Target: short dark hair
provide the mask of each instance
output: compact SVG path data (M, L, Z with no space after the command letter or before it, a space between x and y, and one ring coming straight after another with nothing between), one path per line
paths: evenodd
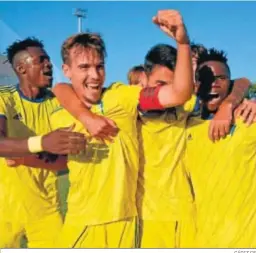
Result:
M214 48L210 48L210 49L204 51L200 53L198 58L197 63L196 78L198 75L198 71L200 67L200 65L208 61L217 61L223 63L227 68L229 72L229 74L231 73L230 70L228 63L227 54L222 50L218 50Z
M105 59L106 55L106 51L105 44L102 38L99 34L95 33L80 33L72 36L68 38L63 42L61 50L61 56L64 64L65 63L69 63L70 51L72 48L77 47L81 47L85 48L94 49L98 52L103 59Z
M197 43L191 43L191 48L192 54L196 55L200 55L199 54L204 52L208 50L206 48L203 44Z
M155 66L155 65L159 65L164 66L168 68L172 71L174 71L176 63L177 56L177 52L176 48L166 44L158 44L150 49L147 54L145 58L144 66L146 73L150 73Z
M12 44L6 49L7 54L7 58L9 62L13 65L13 60L15 55L20 52L25 50L29 47L38 47L42 49L44 49L44 45L43 45L42 41L41 41L34 37L29 37L23 40L18 40L16 41Z
M144 66L142 65L137 65L133 67L129 70L129 71L127 76L129 84L138 84L139 74L144 73L145 71Z

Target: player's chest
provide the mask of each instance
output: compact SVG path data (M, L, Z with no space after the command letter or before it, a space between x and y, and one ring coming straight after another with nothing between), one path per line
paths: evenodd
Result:
M8 136L13 137L25 137L33 135L42 134L46 133L50 131L49 116L50 111L51 113L51 106L47 103L24 103L16 103L8 110L7 119L8 132Z
M190 158L198 164L202 164L203 167L206 164L221 164L230 163L245 157L252 153L254 148L250 144L251 142L246 136L244 129L238 126L234 126L229 133L225 138L218 141L213 142L209 139L208 132L208 128L202 128L201 131L194 131L186 130L186 147L188 151Z
M129 113L120 105L114 100L109 100L109 99L105 101L104 100L97 104L92 106L91 111L96 114L99 115L106 117L114 121L120 130L121 131L129 132L133 132L136 131L136 122L137 116L136 118L136 113Z
M141 114L140 121L141 122L143 135L147 135L147 133L151 135L157 135L158 139L162 138L166 140L164 141L170 140L172 141L177 138L184 132L186 119L185 115L181 114L176 108L170 108L170 109L163 111L152 111L144 113Z

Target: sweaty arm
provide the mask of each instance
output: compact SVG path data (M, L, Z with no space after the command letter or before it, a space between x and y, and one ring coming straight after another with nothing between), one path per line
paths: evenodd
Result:
M232 81L234 82L231 93L226 98L225 100L221 103L230 105L230 108L233 110L240 104L245 97L249 89L251 83L250 82L247 78L239 78Z
M31 167L36 168L51 170L55 171L64 170L67 168L67 157L65 156L56 155L54 160L50 161L48 160L46 156L39 158L39 155L31 155L33 154L22 157L14 158L10 158L6 160L7 164L11 167L16 167L20 165L23 165Z
M66 128L60 128L56 130L42 136L34 136L27 138L13 138L7 137L7 121L6 117L0 117L0 157L19 157L44 151L50 152L50 153L63 155L70 154L78 154L80 151L85 149L85 144L86 142L85 137L82 133L73 132L74 124L70 127Z

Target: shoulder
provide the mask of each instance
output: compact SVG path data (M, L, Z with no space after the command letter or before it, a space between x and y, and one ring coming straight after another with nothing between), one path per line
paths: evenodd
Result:
M134 85L127 85L123 83L119 82L115 82L110 85L103 93L103 95L102 99L104 100L113 101L110 103L114 103L126 108L127 107L132 107L130 108L137 107L139 99L139 95L142 88L138 86Z
M59 105L59 103L56 97L53 92L49 89L46 89L44 97L44 101L49 101L54 107L55 105L55 107Z
M128 85L121 82L116 82L114 83L113 83L108 87L106 91L110 92L114 92L123 93L125 94L125 92L139 92L143 89L140 86L136 85Z
M105 90L110 91L114 91L118 89L121 89L125 87L129 87L129 86L121 82L114 82L110 84L110 86Z
M13 107L16 102L19 96L18 95L17 88L14 86L0 86L0 100L1 106L9 106Z
M55 95L54 94L50 89L47 89L46 92L45 96L47 101L48 101L48 104L51 108L50 114L51 114L59 108L61 107L59 102Z
M17 91L17 88L14 86L0 86L0 97L5 98L12 97L14 93L18 92Z
M0 85L0 93L3 94L11 94L15 92L16 90L17 92L17 90L16 86L6 85Z

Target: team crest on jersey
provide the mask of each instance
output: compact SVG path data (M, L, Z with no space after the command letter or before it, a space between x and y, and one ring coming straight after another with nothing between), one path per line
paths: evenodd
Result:
M23 118L21 114L22 113L18 113L12 117L14 118L12 119L18 120L22 120Z

